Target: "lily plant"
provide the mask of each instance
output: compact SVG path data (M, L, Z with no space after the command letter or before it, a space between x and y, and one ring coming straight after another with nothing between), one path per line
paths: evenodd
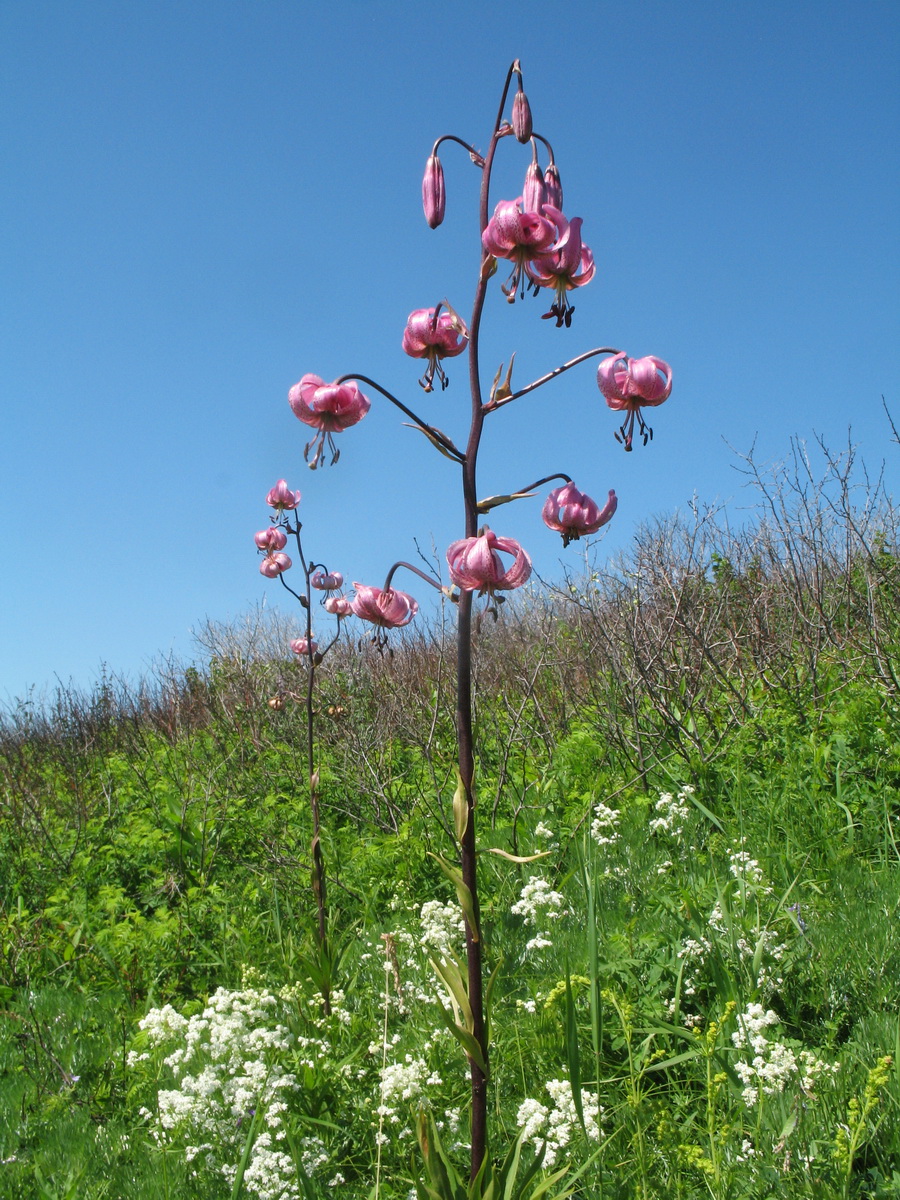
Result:
M484 155L454 133L439 136L427 159L422 187L424 215L430 228L439 228L448 210L445 177L439 151L445 142L462 148L479 174L478 206L480 231L471 314L466 323L447 302L411 311L401 342L405 354L428 363L419 385L427 392L451 382L443 362L466 355L470 403L469 432L459 445L375 380L350 371L330 383L308 373L289 392L294 415L317 431L305 450L312 469L338 460L334 436L363 420L371 405L360 386L372 389L400 410L460 474L463 535L447 549L450 586L446 588L408 563L394 563L381 587L356 582L352 599L335 595L340 579L323 606L341 622L350 613L374 626L376 643L414 619L419 607L414 597L393 587L394 573L405 568L449 597L457 607L456 726L458 749L458 786L453 802L457 862L439 861L455 885L465 919L466 964L437 961L434 967L449 992L451 1011L445 1014L468 1058L471 1087L469 1185L458 1193L459 1176L440 1146L437 1130L423 1119L419 1134L430 1184L420 1187L420 1196L488 1195L511 1168L509 1155L502 1166L492 1163L488 1151L488 1090L490 1063L484 979L485 946L480 923L472 683L473 613L478 596L496 613L502 592L520 588L532 574L531 556L518 542L487 527L483 519L499 505L534 496L544 484L561 481L545 499L541 513L546 526L561 533L564 544L595 533L613 517L618 502L613 489L602 506L579 490L567 473L557 472L519 489L479 498L478 457L486 422L500 410L580 364L602 355L596 382L608 406L625 417L615 437L631 452L636 435L645 445L653 435L641 409L660 405L671 395L672 373L667 363L654 356L631 358L616 346L599 346L572 357L522 388L512 387L512 359L504 376L502 363L489 384L480 360L479 338L484 311L501 258L512 265L498 291L510 304L530 293L550 292L553 301L544 316L569 329L574 313L570 295L595 277L594 255L582 239L582 218L564 216L560 173L550 141L535 131L518 59L509 69ZM299 523L284 519L293 497L282 480L269 496L283 506L272 528L257 536L264 576L281 578L290 565L282 534L294 534L307 582L305 593L295 593L308 614L307 635L292 647L310 669L310 697L315 667L323 655L312 639L310 587L321 586L299 547ZM531 148L521 197L491 199L492 172L498 149L511 139ZM325 938L324 873L315 879L322 942ZM315 838L318 844L318 803L311 784ZM517 83L508 120L505 115L513 80ZM315 778L311 731L310 775Z

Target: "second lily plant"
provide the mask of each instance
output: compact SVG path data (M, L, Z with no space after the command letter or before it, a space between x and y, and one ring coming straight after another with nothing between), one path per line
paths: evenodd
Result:
M490 1061L484 977L485 946L480 928L472 684L473 610L477 597L494 610L505 592L521 587L529 579L533 565L526 548L484 523L493 509L554 483L541 508L545 524L560 533L564 544L596 532L615 515L617 500L613 489L598 501L584 494L565 473L554 473L512 490L479 498L477 467L485 421L500 410L580 364L599 356L596 381L608 406L623 417L615 436L628 452L653 436L642 410L662 404L671 394L672 372L667 362L651 355L633 358L616 347L600 346L574 356L518 390L501 366L488 384L479 359L479 335L485 303L492 291L511 303L531 292L549 297L545 318L566 329L573 323L572 293L591 282L596 269L592 252L582 240L582 218L565 216L560 172L550 142L535 130L518 60L509 69L485 154L452 133L438 137L427 160L421 189L425 219L433 229L444 221L447 199L440 149L461 147L479 174L480 243L474 296L468 322L446 302L411 312L402 336L403 352L426 363L419 384L427 392L448 386L447 360L466 356L471 408L467 440L458 445L372 378L350 372L331 382L307 373L289 392L293 413L314 432L304 452L312 469L338 460L335 436L362 421L371 406L363 387L395 405L460 473L464 535L449 546L446 554L452 588L441 589L457 606L456 728L458 744L458 787L453 802L457 860L441 859L441 867L454 883L465 918L466 963L436 960L434 967L450 995L452 1028L468 1058L471 1086L469 1179L465 1186L441 1146L436 1129L423 1117L419 1133L426 1171L419 1195L435 1198L521 1195L512 1182L519 1167L519 1143L497 1159L488 1142L488 1092ZM349 599L330 591L325 607L340 622L351 614L375 627L377 641L415 619L418 601L393 585L397 570L409 570L434 587L441 586L409 563L395 563L381 587L357 582ZM501 141L518 141L531 152L520 197L497 200L491 196L492 169ZM296 495L280 480L272 532L257 536L265 576L281 576L291 562L282 552L281 515ZM312 672L322 657L310 634L293 648ZM322 939L325 935L324 876L319 856L316 887ZM310 775L315 778L310 734ZM570 1177L559 1195L569 1195Z

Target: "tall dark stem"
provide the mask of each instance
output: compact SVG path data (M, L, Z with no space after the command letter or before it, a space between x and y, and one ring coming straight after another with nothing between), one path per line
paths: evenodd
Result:
M320 813L318 797L318 774L315 765L314 712L313 702L316 670L316 659L312 653L304 654L307 670L307 683L305 703L308 765L308 781L313 832L311 847L311 881L317 909L317 938L321 984L322 1012L327 1016L331 1014L330 993L331 974L328 943L325 869L320 836ZM305 596L301 599L306 615L306 637L308 647L312 642L312 595L310 577L315 565L307 562L303 552L300 536L300 524L298 520L293 529L305 581ZM282 583L297 596L280 575Z
M466 938L468 993L473 1022L472 1034L480 1046L485 1069L489 1062L484 1010L482 948L478 892L474 778L474 744L472 698L472 591L463 591L459 599L457 649L457 702L456 715L459 775L466 797L468 818L460 849L463 881L471 893L475 928L466 920ZM469 374L472 408L470 432L462 467L465 537L476 537L478 524L476 474L477 458L485 414L482 398L479 370L479 333L487 286L483 253L478 285L476 289L469 332ZM471 1091L471 1179L477 1175L487 1151L487 1074L478 1063L470 1059ZM479 215L479 236L487 226L491 170L510 81L517 66L516 62L508 73L482 175Z

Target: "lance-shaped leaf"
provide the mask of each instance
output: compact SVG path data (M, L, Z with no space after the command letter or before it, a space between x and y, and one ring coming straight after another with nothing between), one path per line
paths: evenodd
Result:
M532 862L549 855L551 851L540 852L527 856L520 856L514 855L500 848L488 847L488 852L495 854L507 860L518 864L522 864Z
M498 368L491 386L489 398L488 407L501 400L509 398L512 394L511 379L515 358L515 351L511 356L505 379L500 384L500 377L503 370L503 362Z
M431 1200L467 1200L467 1190L442 1145L437 1128L430 1113L419 1113L417 1121L417 1136L431 1186L418 1180L416 1185L419 1197L426 1196Z
M416 1180L416 1190L419 1200L466 1200L466 1190L455 1169L447 1157L439 1138L438 1131L430 1114L421 1113L417 1120L417 1134L422 1156L429 1181Z
M491 496L477 502L477 511L480 513L486 513L494 508L521 498L531 498L536 494L532 491L525 491L513 493Z
M438 1008L447 1027L463 1048L468 1056L479 1068L487 1078L487 1068L481 1046L473 1034L456 1022L450 1014L438 1000Z
M461 871L447 862L443 857L429 850L429 855L437 861L442 870L455 887L460 904L471 931L472 940L477 943L480 939L477 921L475 916L474 901L470 890L463 880Z
M458 842L462 845L463 840L468 824L469 814L468 799L465 787L461 778L458 773L458 785L453 798L453 811L455 830Z
M416 429L423 434L440 453L452 461L457 462L461 461L461 455L455 448L451 440L441 431L435 427L418 425L411 422L402 422L404 426Z
M446 989L452 1006L457 1023L459 1023L461 1013L465 1028L471 1032L474 1027L474 1020L465 984L463 980L461 970L455 962L446 959L439 961L434 958L429 958L431 965Z

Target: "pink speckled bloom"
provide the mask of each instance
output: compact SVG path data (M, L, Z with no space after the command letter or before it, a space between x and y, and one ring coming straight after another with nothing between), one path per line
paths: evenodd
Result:
M433 391L433 380L436 373L440 381L442 390L448 386L448 380L439 361L444 358L457 356L465 350L468 344L468 334L460 318L453 311L440 311L434 308L414 310L408 318L402 341L402 348L407 355L428 360L428 368L419 383L427 393Z
M293 510L298 506L301 498L301 491L291 491L288 487L286 480L280 479L268 493L266 499L266 503L278 511Z
M287 538L283 530L275 527L271 527L257 533L253 536L258 549L268 552L282 550L286 544Z
M343 584L343 577L341 573L337 572L325 573L320 570L318 570L310 576L310 585L316 589L326 591L335 591L340 589Z
M530 576L532 568L530 557L520 544L511 538L497 537L486 525L479 535L454 542L448 549L446 554L451 581L463 590L491 594L499 590L511 590L524 584ZM513 555L513 564L506 570L500 552Z
M564 546L584 535L595 533L613 517L617 507L617 499L614 489L609 491L607 503L601 509L595 501L578 490L573 483L569 483L552 491L543 505L542 518L548 527L562 534Z
M276 578L292 566L292 562L287 554L279 552L273 552L266 555L262 560L259 567L260 573L269 578Z
M582 219L577 217L568 222L560 210L545 202L541 211L554 220L560 233L559 239L549 253L537 256L525 266L527 274L537 292L540 287L552 288L556 294L556 301L544 316L548 318L555 317L557 326L570 326L574 307L568 304L567 292L590 282L595 273L595 264L591 250L581 242Z
M305 638L298 638L290 641L289 645L292 652L299 656L311 656L315 655L318 649L318 645L316 641Z
M644 422L640 409L645 406L659 406L670 396L672 387L672 369L665 361L653 356L632 359L621 353L603 360L598 368L598 385L609 407L617 411L626 411L628 415L616 435L628 452L632 450L634 426L636 420L644 445L652 438L652 429Z
M350 608L356 616L379 627L387 629L402 627L410 623L418 611L418 605L415 599L403 592L395 589L384 590L379 588L354 582L356 594L350 602Z
M510 302L514 301L519 285L523 278L525 263L553 248L561 232L552 218L535 212L520 210L522 196L513 201L500 201L482 235L483 249L490 255L511 260L514 264L513 271L502 289Z
M317 375L305 374L289 393L289 402L293 412L301 421L320 431L305 447L304 457L309 461L309 454L313 449L313 458L309 465L314 469L318 466L322 456L326 439L332 454L331 462L336 464L340 453L335 447L332 435L346 429L362 420L369 411L370 402L353 380L340 383L327 383Z

